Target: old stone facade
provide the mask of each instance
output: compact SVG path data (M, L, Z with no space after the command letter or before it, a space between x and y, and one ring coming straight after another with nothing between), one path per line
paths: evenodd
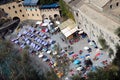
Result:
M53 19L54 18L56 14L57 15L60 17L59 8L44 9L40 9L40 7L38 6L24 6L22 1L19 2L10 2L5 4L1 4L0 7L0 8L6 12L7 13L8 13L11 18L17 17L20 18L21 21L28 19L31 20L42 20L42 16L45 15L47 19L48 18L49 18L50 15Z
M102 36L106 41L108 46L114 50L114 53L117 53L116 52L116 48L114 47L118 44L120 44L120 39L118 35L114 33L116 32L115 31L119 28L120 28L120 10L119 12L120 8L120 0L79 0L79 3L75 4L73 4L74 2L69 4L71 7L74 14L74 15L76 22L81 29L83 29L84 32L87 33L88 37L92 40L94 40L97 44L100 49L101 47L101 46L99 42L98 38ZM113 56L114 58L115 54L113 55ZM77 0L73 0L75 1ZM98 4L100 5L97 5Z

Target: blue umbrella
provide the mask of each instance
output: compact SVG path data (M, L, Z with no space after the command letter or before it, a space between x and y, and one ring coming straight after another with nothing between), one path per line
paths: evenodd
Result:
M90 54L86 54L85 56L90 56Z
M84 56L80 56L81 60L83 58L84 60L85 57Z
M73 62L76 66L76 64L80 64L82 62L80 60L76 60Z

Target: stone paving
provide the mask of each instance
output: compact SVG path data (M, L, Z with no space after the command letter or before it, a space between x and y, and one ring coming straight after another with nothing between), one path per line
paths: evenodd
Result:
M85 56L86 54L90 54L90 59L92 60L93 64L93 66L100 67L104 67L103 63L102 65L102 61L103 61L107 60L109 64L111 60L108 56L108 53L104 51L100 50L98 51L98 49L94 48L94 47L89 45L88 42L88 38L84 38L82 39L78 42L77 42L70 46L74 47L73 48L74 53L77 53L78 54L80 49L81 50L84 52L80 55L78 55L79 58L78 59L82 61L80 62L84 62L84 59L80 59L80 56ZM61 33L57 33L59 34L53 35L51 36L54 41L55 39L57 43L58 42L62 48L66 47L71 44L62 41L60 37L62 36ZM102 54L98 57L99 59L95 61L93 59L98 52L100 53ZM92 52L88 53L88 51L84 50L84 47L86 46L92 49ZM71 69L76 69L76 65L72 63L71 63L69 67ZM85 65L83 63L80 65ZM70 76L69 74L68 77Z
M83 64L84 60L85 59L80 59L81 56L85 56L86 54L90 54L90 59L92 60L93 64L93 66L97 66L102 67L104 66L101 62L105 60L107 60L109 64L110 60L111 61L106 52L100 50L99 52L102 54L100 55L98 60L96 61L93 60L93 59L98 52L97 53L97 49L95 49L92 45L91 47L88 43L88 38L86 37L87 38L80 39L80 41L75 43L72 45L71 46L73 47L73 52L77 54L78 54L78 58L82 63L81 64L83 67L84 63ZM55 34L51 35L51 39L55 40L58 44L59 42L60 47L63 49L65 48L63 47L68 47L68 45L70 45L68 42L64 41L62 41L61 37L62 37L64 36L60 33ZM86 46L92 49L92 52L88 53L88 51L84 50L84 47ZM69 67L69 69L76 69L76 65L72 63L71 63ZM79 51L80 50L84 51L83 52L80 56ZM73 56L70 55L67 57L71 58ZM68 74L68 78L70 76L72 76Z

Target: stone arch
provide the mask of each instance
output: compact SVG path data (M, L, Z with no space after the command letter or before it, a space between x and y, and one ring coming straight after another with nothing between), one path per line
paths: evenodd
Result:
M59 15L58 14L54 14L54 19L59 20Z
M20 23L20 18L18 17L13 17L13 20L18 20Z
M46 15L44 14L42 14L42 19L45 19L46 17Z

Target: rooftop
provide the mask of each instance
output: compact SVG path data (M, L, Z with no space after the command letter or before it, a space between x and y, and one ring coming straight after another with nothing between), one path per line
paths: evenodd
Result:
M74 1L70 1L69 4L71 6L76 6L76 4L77 4L81 1L83 0L72 0Z
M84 5L80 7L80 11L86 16L89 17L87 18L95 22L96 23L97 23L102 26L99 28L103 28L106 30L104 31L108 31L110 34L112 32L113 34L115 30L119 27L120 27L120 24L119 24L114 21L110 19L104 15L91 8L87 5ZM93 17L93 15L94 15L94 16Z
M43 9L54 8L58 8L59 6L59 4L58 3L55 3L47 5L43 5L39 8Z
M111 0L91 0L91 3L94 5L101 7L101 8L109 2Z
M37 5L38 0L24 0L23 4L28 6L32 6Z

